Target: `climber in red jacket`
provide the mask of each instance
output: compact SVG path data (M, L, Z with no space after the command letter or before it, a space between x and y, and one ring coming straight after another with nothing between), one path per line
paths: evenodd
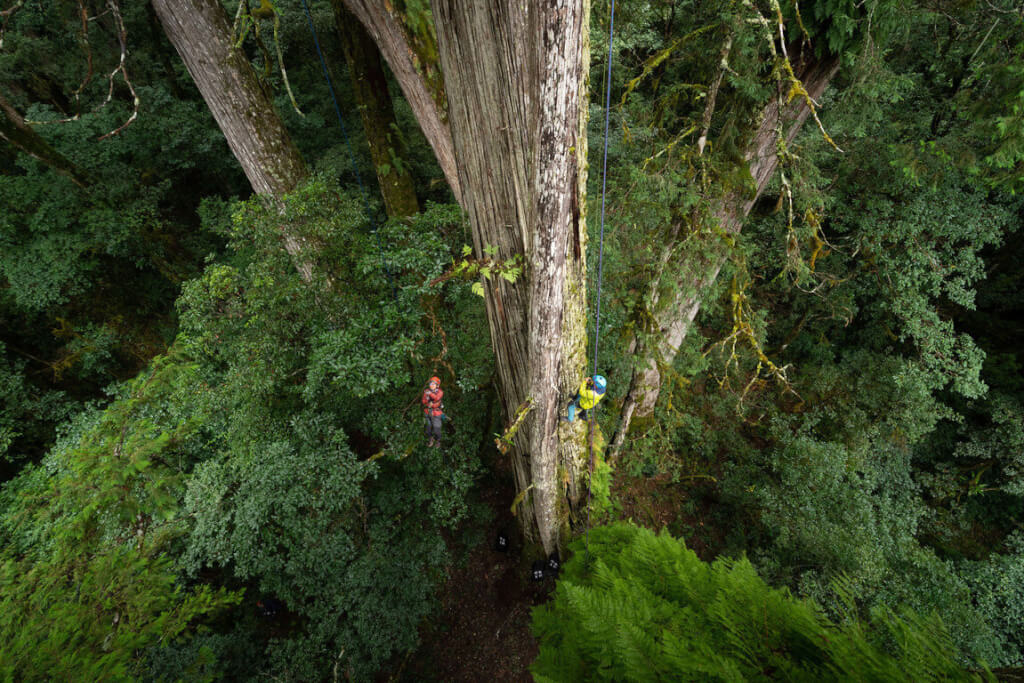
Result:
M443 392L440 388L440 379L435 376L430 378L428 387L424 392L421 400L426 421L426 426L425 430L428 437L428 447L441 448L441 434L442 420L444 415L442 402Z

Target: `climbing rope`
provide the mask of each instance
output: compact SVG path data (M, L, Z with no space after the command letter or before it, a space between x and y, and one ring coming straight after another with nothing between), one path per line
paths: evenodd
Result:
M329 89L337 119L339 123L348 152L351 165L357 181L366 214L371 224L371 231L375 238L382 265L387 275L394 299L397 303L397 292L389 264L385 258L384 253L378 232L378 225L375 212L371 209L369 198L357 166L353 150L327 66L324 59L316 30L306 0L301 0L304 10L308 25L321 66L324 77Z
M615 0L611 0L608 56L605 89L605 114L601 204L597 286L596 291L596 305L594 343L593 347L594 365L592 376L597 375L598 365L598 348L600 333L601 288L603 272L603 247L605 220L609 127L611 74L613 49ZM594 433L594 415L598 406L597 404L588 412L589 434L589 473L590 479L588 487L587 517L585 545L589 555L589 532L591 520L590 512L592 496L594 469L593 437Z

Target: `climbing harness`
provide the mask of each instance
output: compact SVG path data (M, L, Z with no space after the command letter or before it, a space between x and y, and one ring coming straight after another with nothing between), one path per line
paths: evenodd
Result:
M371 209L368 196L355 160L353 149L327 67L323 56L318 38L306 0L302 0L302 3L310 32L313 38L314 44L333 103L334 109L345 141L353 171L355 175L363 202L365 212L371 223L371 231L375 238L382 265L388 277L394 299L397 304L397 292L391 270L385 257L378 231L378 223L376 217L376 212Z
M575 396L568 406L567 422L575 422L576 413L580 412L581 419L586 419L588 412L594 408L606 394L606 378L596 374L593 378L587 377L577 391Z
M421 397L426 423L425 427L428 437L427 446L440 448L444 418L443 403L443 392L440 388L440 379L434 375L430 380Z
M598 364L598 348L600 329L601 288L603 271L603 247L605 220L609 126L611 74L613 48L615 0L611 0L610 13L609 41L605 90L605 114L602 180L601 211L598 268L594 341L594 366L592 376L597 376ZM594 470L594 458L593 445L595 404L594 409L588 412L589 432L589 473L585 546L589 556L589 532L591 521L590 510L591 506Z

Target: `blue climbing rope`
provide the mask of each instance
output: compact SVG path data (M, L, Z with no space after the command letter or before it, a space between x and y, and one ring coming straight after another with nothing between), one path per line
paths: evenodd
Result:
M391 270L385 257L378 232L378 224L375 213L371 208L368 196L355 160L354 152L333 86L322 52L317 33L306 0L301 0L304 10L308 25L322 69L324 77L329 89L337 119L339 123L364 205L364 209L371 224L371 231L375 238L383 267L387 275L395 301L397 302L397 292Z
M592 376L598 373L598 348L600 331L601 288L603 272L603 246L605 223L606 193L610 108L610 98L614 29L615 0L611 0L607 73L605 85L605 109L604 142L602 177L601 208L596 305L594 342L593 348L594 366ZM590 481L588 486L586 548L589 554L590 509L592 497L594 466L593 444L594 414L597 408L597 404L588 414L589 430L589 467Z

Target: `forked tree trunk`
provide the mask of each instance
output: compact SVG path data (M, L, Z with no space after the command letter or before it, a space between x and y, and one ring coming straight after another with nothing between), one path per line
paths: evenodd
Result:
M394 7L395 3L378 0L342 0L349 11L359 19L391 69L423 132L457 201L462 202L461 191L450 127L444 110L445 94L439 73L430 70L437 69L436 45L431 45L429 50L416 50L411 36L406 32L399 11Z
M244 52L233 47L229 18L218 0L151 0L168 37L182 59L256 193L278 199L293 189L308 176L306 167L273 105L269 95L260 83ZM312 265L302 253L301 241L282 228L285 246L296 262L296 267L307 281L312 279Z
M662 368L671 366L681 344L698 312L706 290L713 284L728 255L713 252L693 256L672 270L674 295L668 301L659 301L660 280L652 283L650 309L656 329L652 330L657 343L652 349L639 340L633 342L634 355L641 360L634 366L629 389L623 404L619 427L611 446L611 454L617 454L625 441L634 417L648 417L653 413L662 385ZM782 108L775 99L763 109L759 125L747 146L745 157L756 188L755 196L749 197L739 189L728 193L717 202L712 218L725 233L736 234L778 167L777 145L778 131L782 130L788 144L793 140L810 114L810 109L805 100L798 98ZM797 75L812 99L819 98L838 69L838 62L828 59L821 61L810 61L797 70ZM676 245L667 244L662 255L662 266L666 264Z
M391 217L406 217L418 213L419 207L403 141L396 124L393 106L378 48L361 24L344 6L341 0L332 0L336 27L341 38L355 95L387 215Z
M447 124L439 127L430 106L421 125L435 150L451 147L457 194L469 217L477 256L487 247L497 247L497 259L523 258L526 274L513 284L499 278L485 283L487 314L496 358L498 393L509 422L525 402L533 403L525 424L516 434L512 457L519 493L529 493L518 509L523 530L549 553L561 544L571 508L581 498L586 432L584 422L559 425L559 414L585 372L585 184L589 2L432 1L447 109ZM401 28L401 19L386 4L362 0L344 0L375 38L406 94L426 88L423 78L402 65L413 53Z

